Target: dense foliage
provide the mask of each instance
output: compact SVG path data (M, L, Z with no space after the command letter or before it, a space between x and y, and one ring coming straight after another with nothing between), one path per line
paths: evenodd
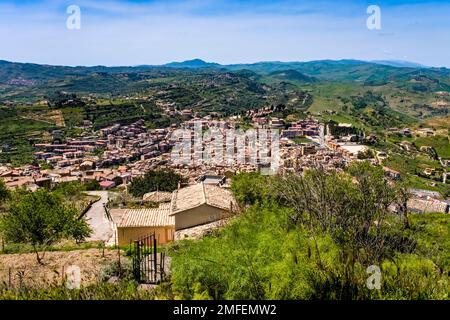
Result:
M153 170L146 173L143 177L139 177L132 180L130 185L128 189L129 193L136 197L141 197L145 194L149 192L156 191L166 191L171 192L178 188L178 186L181 181L181 176L178 174L170 170Z
M0 204L6 200L9 196L9 192L3 180L1 178L0 181Z
M423 222L426 217L390 214L388 206L399 201L399 190L389 185L384 181L381 170L363 165L353 165L346 173L326 175L319 170L314 170L301 177L295 176L281 177L259 177L253 174L244 174L234 179L233 190L243 206L243 213L234 219L225 229L198 241L182 241L173 246L172 274L173 288L180 298L193 299L436 299L449 299L449 277L448 250L449 242L449 216L438 215ZM371 273L366 270L371 264L381 269L381 290L370 290L367 285Z
M73 239L77 241L81 241L90 234L90 229L85 220L78 218L79 214L78 210L64 203L63 198L56 193L52 193L44 189L40 189L35 192L30 192L25 190L21 190L15 193L6 213L1 217L0 224L0 230L5 241L13 243L20 243L32 245L37 257L38 262L41 262L46 249L53 244L63 239Z

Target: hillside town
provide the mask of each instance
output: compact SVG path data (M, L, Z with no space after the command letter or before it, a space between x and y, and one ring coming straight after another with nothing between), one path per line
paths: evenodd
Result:
M142 176L150 170L161 169L170 169L184 177L184 187L192 187L199 184L215 185L225 189L229 186L230 178L242 172L256 172L267 173L271 162L277 161L277 167L270 174L300 173L311 168L319 168L326 171L341 171L352 161L368 161L375 166L382 166L388 178L394 181L400 179L400 173L382 164L386 156L383 152L377 152L374 156L364 157L360 156L370 152L370 148L359 136L352 134L333 136L328 125L311 117L286 125L283 119L270 116L273 110L265 109L248 111L246 115L252 118L252 126L259 138L262 132L277 132L276 142L269 139L266 146L262 146L259 139L253 147L245 138L239 146L237 137L232 137L231 156L227 154L230 132L235 132L240 120L237 116L221 119L210 116L200 117L191 110L181 111L187 119L178 126L174 125L164 128L147 130L143 119L127 125L116 124L94 131L86 123L86 129L78 138L56 139L51 143L38 143L34 145L36 164L17 168L7 167L0 167L0 175L9 189L23 187L32 190L65 182L79 182L83 184L96 180L102 190L127 190L127 185L134 179ZM450 201L441 197L438 192L428 192L424 190L415 190L408 204L411 211L422 212L449 212ZM163 225L175 226L175 222L164 204L162 208L144 213L149 216L168 216ZM134 218L126 218L118 227L133 224ZM421 129L415 134L424 135L433 134L428 129ZM343 123L337 125L345 132L351 125ZM165 106L165 112L176 112L173 108ZM404 129L400 134L411 135L410 130ZM177 148L177 144L184 143L189 147ZM401 132L396 129L389 129L390 132ZM182 135L176 134L179 130L184 130ZM172 201L170 194L165 200ZM175 237L167 234L166 239ZM183 160L177 162L177 156ZM209 135L206 130L212 130ZM273 158L277 152L277 159Z
M310 306L315 316L330 310L337 316L341 305L327 301L450 300L450 66L449 57L450 1L309 1L189 0L33 1L3 0L0 4L1 45L0 58L0 305L11 308L14 314L39 310L1 301L37 300L69 301L75 312L66 307L62 314L80 312L87 300L100 301L102 313L128 316L141 310L164 319L270 318L283 319ZM139 301L150 308L126 308L120 301ZM411 302L402 312L418 313Z
M243 172L258 172L266 165L258 158L254 161L249 161L250 146L246 145L245 159L241 161L225 161L221 163L209 161L198 161L205 157L205 151L215 146L219 139L213 135L201 137L201 150L191 154L187 163L173 161L171 151L178 141L194 139L194 125L200 125L203 131L207 128L216 128L223 134L225 129L235 129L235 121L194 119L181 123L183 129L192 129L192 137L184 137L174 138L175 126L152 130L145 129L143 120L127 125L117 124L100 130L90 135L86 135L79 139L68 139L60 143L43 143L35 144L35 158L38 162L47 164L50 169L43 169L38 165L30 165L18 168L1 167L0 175L9 188L24 187L35 189L48 183L53 184L64 182L78 181L84 183L94 179L100 182L102 188L106 190L126 184L135 177L142 176L146 171L158 168L170 168L187 178L190 184L195 184L202 175L233 175ZM281 131L279 143L280 163L279 173L290 172L299 172L315 166L321 166L328 170L338 170L357 158L359 152L364 151L366 147L355 142L348 142L344 139L335 139L331 136L324 136L323 125L312 119L298 121L287 129ZM271 119L267 125L258 129L278 130L281 120ZM293 139L302 137L309 140L304 143L296 143ZM261 121L256 117L253 122L257 128ZM225 149L226 135L220 135ZM270 140L267 149L271 149Z

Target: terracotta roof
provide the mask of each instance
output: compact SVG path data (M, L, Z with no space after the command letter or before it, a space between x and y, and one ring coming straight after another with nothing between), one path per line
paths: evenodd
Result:
M384 171L396 174L399 174L399 172L388 167L385 167L384 165L383 169Z
M101 181L100 184L101 187L110 187L114 185L115 183L113 181L103 180L105 181Z
M205 204L229 211L231 206L235 211L238 207L231 191L214 185L210 185L202 183L177 190L173 192L171 206L172 214L174 214L197 207L201 205Z
M33 182L33 179L29 177L24 177L16 180L9 181L5 181L5 185L9 188L13 188L23 186L29 184Z
M170 192L155 191L153 192L147 193L143 195L143 200L146 201L158 203L159 202L170 202L172 198L172 193Z
M170 204L162 203L158 208L140 209L127 209L123 215L122 220L118 223L117 228L131 227L152 227L171 226L175 225L174 217L170 215Z

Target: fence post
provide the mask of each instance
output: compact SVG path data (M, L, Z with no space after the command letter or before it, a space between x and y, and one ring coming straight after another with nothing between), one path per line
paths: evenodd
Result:
M165 252L161 252L160 255L160 275L161 281L164 281L165 277Z
M118 261L119 273L119 278L121 278L122 274L121 260L121 256L120 247L118 243L117 244ZM131 247L131 240L130 242L130 249ZM116 237L116 241L117 243L117 239Z
M135 274L135 278L137 282L140 282L141 278L141 267L140 250L140 242L141 241L137 240L135 241L134 242L135 252L133 261Z
M8 271L8 288L11 289L12 283L12 276L11 269L9 266Z
M24 281L25 271L20 271L18 272L19 282L19 290L22 291L23 291L24 287Z
M153 243L154 265L154 280L156 283L157 279L157 246L156 235L155 233L153 239Z

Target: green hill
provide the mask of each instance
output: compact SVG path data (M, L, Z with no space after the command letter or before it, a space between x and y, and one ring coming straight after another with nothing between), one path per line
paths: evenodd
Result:
M164 67L177 68L207 68L220 67L220 65L216 63L209 63L204 61L200 59L192 59L194 60L190 60L182 62L173 62L163 65Z
M80 95L96 94L107 98L125 95L147 95L156 92L165 100L177 103L183 107L190 105L201 111L222 111L233 112L273 103L284 103L299 96L296 91L309 90L313 96L312 110L339 110L346 104L341 101L342 97L361 95L368 91L375 91L383 96L389 108L420 119L432 116L444 116L449 114L450 97L446 96L435 96L443 92L450 92L450 69L414 67L410 64L404 64L400 67L356 60L325 60L305 62L261 62L250 64L222 65L195 59L189 61L169 63L163 66L76 67L54 66L0 61L0 102L27 103L41 100L58 91L64 91Z
M290 69L288 70L284 70L271 72L269 75L270 76L277 79L287 81L296 81L302 83L314 83L318 81L316 78L305 75L295 70Z

